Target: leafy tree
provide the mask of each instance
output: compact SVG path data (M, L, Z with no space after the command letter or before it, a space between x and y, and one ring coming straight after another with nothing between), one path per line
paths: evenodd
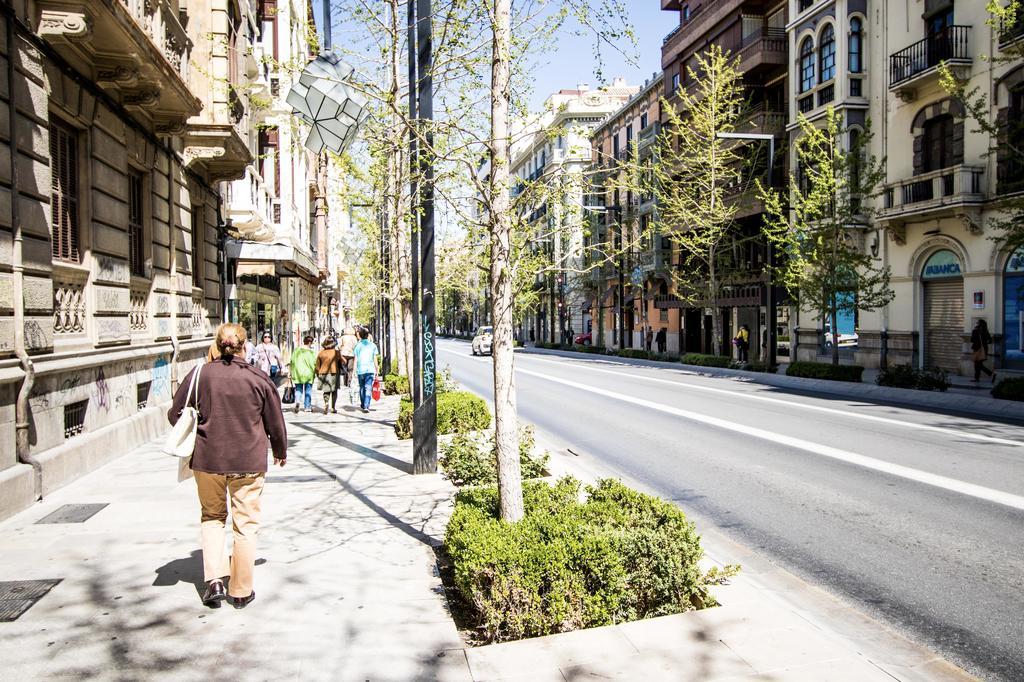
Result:
M976 126L975 132L987 135L990 141L988 155L995 154L1002 165L1018 175L1024 167L1024 120L1005 120L992 115L993 109L986 91L988 81L981 85L971 86L969 78L962 78L944 62L939 68L941 85L952 97L962 103L969 117ZM992 237L1000 246L1012 252L1024 245L1024 195L1000 197L997 204L1002 211L1000 216L990 219L990 224L994 229ZM989 16L986 22L998 36L1020 35L1024 30L1024 4L1019 0L989 0L986 8ZM1015 40L1002 45L998 55L979 55L979 61L990 63L993 68L1021 64L1024 60L1024 40Z
M729 198L744 179L745 160L734 140L721 139L720 134L734 132L745 103L737 60L719 45L711 45L704 54L698 55L696 68L690 68L688 80L694 85L678 89L678 107L663 99L662 109L667 118L651 173L658 209L655 231L668 238L677 250L683 267L671 271L679 298L713 309L713 347L716 354L723 352L723 331L718 302L728 279L727 247L731 248L739 205Z
M833 365L839 365L837 316L842 313L853 314L857 309L873 310L891 303L894 294L889 286L890 269L879 265L864 247L864 234L875 211L873 204L884 176L884 163L869 155L871 135L870 127L862 131L844 126L840 115L830 106L820 125L799 116L800 133L796 141L797 169L790 176L787 195L758 183L766 214L764 233L782 253L781 280L803 309L823 315L831 324Z

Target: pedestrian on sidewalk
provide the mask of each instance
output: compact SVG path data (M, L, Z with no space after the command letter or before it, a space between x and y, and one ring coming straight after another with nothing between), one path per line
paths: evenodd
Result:
M656 342L659 354L663 354L666 352L667 332L665 327L661 327L657 333L656 338Z
M653 339L654 334L653 333L652 327L648 325L646 330L645 339L645 343L647 352L651 351Z
M304 345L296 350L291 356L290 365L290 376L296 390L295 413L299 411L299 399L301 394L304 412L312 412L312 384L315 376L316 356L312 348L314 338L310 335L306 335L303 340Z
M272 336L270 332L264 332L261 343L257 345L254 354L256 366L273 380L277 377L283 363L280 349L272 340Z
M985 319L979 319L972 331L971 338L972 357L974 364L974 378L972 382L976 383L980 381L982 371L989 376L992 383L995 384L996 373L984 364L988 357L988 347L992 342L992 338Z
M364 413L368 413L371 402L371 392L374 379L380 368L380 355L378 347L369 338L369 331L364 327L359 330L360 341L355 347L355 369L359 383L361 407Z
M341 355L336 347L338 342L330 336L322 342L323 348L316 357L315 373L318 381L318 390L323 394L324 402L324 414L328 414L328 409L336 413L336 406L338 386L338 377L342 361Z
M742 324L734 340L737 349L738 361L744 363L748 362L749 356L749 347L750 331L748 325Z
M246 333L240 325L230 323L219 326L216 337L221 356L205 366L196 387L196 405L199 415L194 451L189 464L195 476L201 511L201 535L205 590L201 602L216 609L227 598L235 608L243 608L255 599L254 578L256 539L260 523L261 497L268 465L267 458L268 438L275 465L284 466L287 454L287 433L276 388L267 375L255 369L244 360ZM189 398L191 379L195 367L179 386L167 416L171 424L176 424ZM233 528L233 546L230 559L225 549L225 524L230 506ZM223 582L229 577L227 591Z
M344 384L347 389L350 405L354 405L358 387L358 383L355 372L355 363L354 350L358 340L355 331L352 327L347 327L344 331L341 341L340 353L342 357L344 373Z

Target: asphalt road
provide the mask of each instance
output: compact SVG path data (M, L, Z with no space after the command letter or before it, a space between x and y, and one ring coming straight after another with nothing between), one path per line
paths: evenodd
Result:
M641 367L603 358L562 357L517 352L517 397L521 420L532 423L558 441L585 453L622 476L636 479L734 540L936 650L974 674L987 679L1024 680L1024 427L792 392L733 380L707 377L678 368ZM493 395L490 358L472 358L466 342L441 341L439 359L463 387L486 396Z

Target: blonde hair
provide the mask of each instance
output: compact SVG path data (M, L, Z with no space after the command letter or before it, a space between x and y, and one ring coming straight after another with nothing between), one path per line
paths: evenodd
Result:
M233 323L224 323L218 328L216 336L215 344L220 354L227 355L238 355L244 352L247 336L245 329L240 325Z
M222 354L217 342L216 338L211 344L208 350L206 358L207 362L212 362L220 358Z

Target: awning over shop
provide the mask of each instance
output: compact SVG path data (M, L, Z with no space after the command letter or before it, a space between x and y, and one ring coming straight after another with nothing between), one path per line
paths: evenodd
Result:
M236 260L236 275L250 274L273 275L281 277L299 277L315 283L319 280L319 269L310 255L290 244L282 243L263 243L228 239L225 243L225 254L227 258Z

